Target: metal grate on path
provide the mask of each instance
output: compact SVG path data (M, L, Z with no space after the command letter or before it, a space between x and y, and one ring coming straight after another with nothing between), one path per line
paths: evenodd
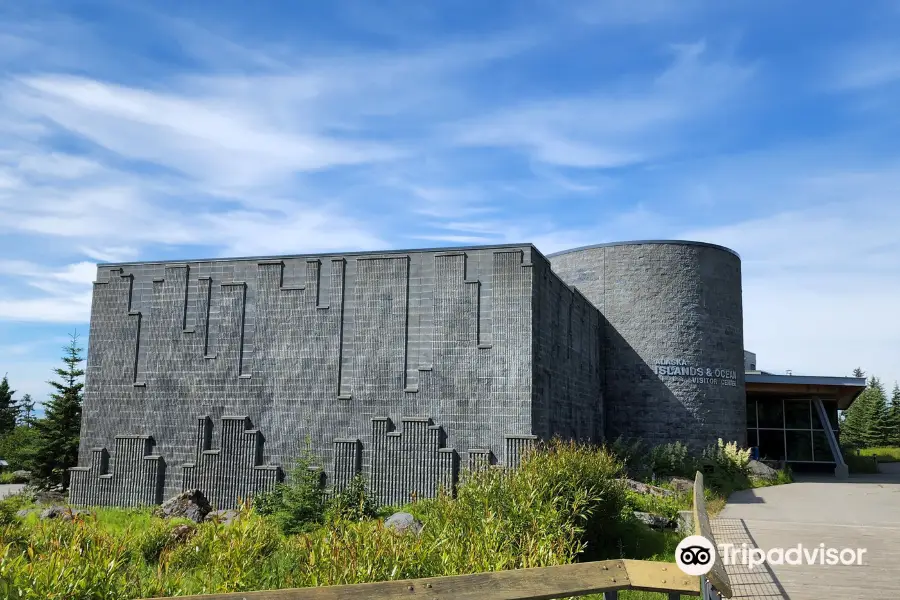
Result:
M726 564L725 568L731 582L734 594L733 598L743 600L774 600L788 599L787 595L768 565L764 564L751 570L744 564ZM716 519L711 522L713 532L720 554L727 543L739 548L745 544L748 549L758 547L749 532L743 520L739 519Z

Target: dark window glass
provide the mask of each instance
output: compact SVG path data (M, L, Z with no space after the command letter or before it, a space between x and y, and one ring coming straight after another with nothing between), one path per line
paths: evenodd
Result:
M827 415L833 429L839 429L838 411L837 406L837 401L833 400L823 400L823 404ZM818 418L815 422L818 423Z
M756 400L748 400L746 404L747 418L747 428L753 428L757 427L756 420Z
M757 431L756 429L748 429L747 434L747 443L748 447L753 447L758 446L758 442Z
M757 405L759 428L783 428L784 426L782 407L782 399L776 400L758 400Z
M784 430L759 430L759 446L761 458L773 460L784 460L785 456Z
M810 400L785 400L785 426L789 429L811 429L810 408Z
M787 455L787 461L813 461L812 439L810 431L786 431Z
M814 460L821 462L834 462L834 459L824 431L813 431L813 440Z

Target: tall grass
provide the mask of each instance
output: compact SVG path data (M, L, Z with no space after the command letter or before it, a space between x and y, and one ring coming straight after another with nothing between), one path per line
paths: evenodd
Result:
M605 449L555 441L526 456L520 468L514 471L493 468L465 476L454 497L446 494L405 507L425 524L421 534L401 534L385 527L380 518L374 519L360 484L321 513L291 520L284 512L298 496L305 511L310 506L301 492L286 488L268 517L247 505L231 525L212 522L195 525L161 520L145 510L119 511L105 510L67 522L12 518L0 530L0 597L61 600L116 599L343 584L564 564L578 559L621 556L623 535L636 534L620 476L622 464ZM648 550L660 540L644 529Z

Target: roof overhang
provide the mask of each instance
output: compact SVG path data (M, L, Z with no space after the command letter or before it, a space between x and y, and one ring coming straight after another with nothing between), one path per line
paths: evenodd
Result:
M811 397L816 396L826 399L836 399L840 410L846 410L850 405L866 388L866 378L781 375L747 372L745 376L745 385L747 394L762 395L776 395L782 397Z

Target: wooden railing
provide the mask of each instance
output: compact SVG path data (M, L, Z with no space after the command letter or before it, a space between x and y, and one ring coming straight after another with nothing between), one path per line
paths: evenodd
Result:
M678 600L682 595L708 598L731 597L731 587L721 559L717 557L714 567L706 577L699 578L686 575L675 563L622 559L452 576L346 585L178 597L182 600L394 600L414 598L433 600L545 600L603 593L605 600L615 600L620 590L635 590L666 593L670 600ZM714 542L705 503L702 474L697 473L694 486L694 529L696 535L703 535Z

